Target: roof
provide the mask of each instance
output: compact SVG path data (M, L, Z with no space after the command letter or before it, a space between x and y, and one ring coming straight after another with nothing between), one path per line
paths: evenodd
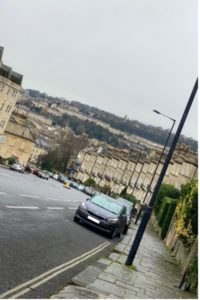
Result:
M49 144L44 140L40 138L39 138L37 139L36 140L36 145L41 148L51 148L51 145Z
M34 141L34 139L30 129L25 125L22 123L17 122L17 120L15 118L11 117L6 127L5 133L6 132L13 135L26 139L31 140L29 141Z

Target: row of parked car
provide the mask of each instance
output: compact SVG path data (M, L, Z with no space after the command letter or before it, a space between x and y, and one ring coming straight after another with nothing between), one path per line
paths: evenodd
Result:
M85 186L67 178L67 177L62 174L53 174L53 173L28 166L25 167L18 162L12 165L9 169L23 173L26 171L46 180L52 178L64 184L69 183L69 186L74 188L85 193L91 197L86 200L82 202L78 207L74 216L74 222L80 222L86 224L107 234L110 238L114 238L116 236L121 236L122 234L126 234L131 223L132 217L136 215L137 209L133 207L133 204L129 201L123 198L114 199L106 195L97 192L94 188Z
M28 165L27 166L23 166L20 162L15 162L17 163L12 164L10 167L11 170L16 171L20 173L24 173L25 171L29 173L34 173L32 174L36 175L41 178L48 180L49 178L49 173L46 171L41 170L37 168L32 167Z
M62 174L60 174L55 177L56 176L51 177L64 184L66 184L68 182L70 187L74 188L80 191L85 193L90 196L93 196L96 192L94 188L85 186L82 184L76 182L72 180L70 180L65 176Z

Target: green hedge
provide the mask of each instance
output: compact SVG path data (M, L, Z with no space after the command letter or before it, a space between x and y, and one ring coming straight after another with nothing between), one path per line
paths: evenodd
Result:
M176 208L177 201L173 200L172 200L170 204L166 215L163 222L161 232L161 238L163 239L165 238L171 222L174 212Z
M159 191L154 203L153 208L154 212L156 216L159 214L160 214L160 210L162 206L163 201L165 197L168 197L172 199L179 199L180 195L180 191L172 185L164 184L163 183L160 187Z
M160 214L161 215L157 217L159 227L162 227L164 221L168 211L170 204L170 202L169 201L165 201L163 204L162 210Z

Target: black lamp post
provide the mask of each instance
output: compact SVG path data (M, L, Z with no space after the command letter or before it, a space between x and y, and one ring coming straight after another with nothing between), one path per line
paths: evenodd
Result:
M198 87L198 78L195 83L191 93L187 104L184 111L180 122L176 132L168 153L164 164L160 174L158 180L151 198L149 203L146 208L142 219L139 226L134 240L129 253L127 259L125 263L127 265L132 265L132 263L136 254L142 238L149 220L152 210L154 202L157 196L162 182L171 159L177 143L189 112L197 91Z
M172 126L168 135L164 146L162 152L158 161L153 175L150 183L144 198L142 204L144 204L150 189L151 189L151 186L155 177L157 170L161 161L166 148L170 137L175 124L176 120L172 118L167 116L156 110L154 110L152 111L163 116L173 121L173 122ZM136 225L137 223L137 222L140 216L143 209L143 205L141 206L136 218L135 223Z

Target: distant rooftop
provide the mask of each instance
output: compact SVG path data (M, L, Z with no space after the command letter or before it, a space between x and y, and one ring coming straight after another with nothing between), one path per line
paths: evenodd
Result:
M47 143L44 139L38 138L36 139L36 143L38 147L47 149L51 148L51 145Z
M1 45L0 48L0 76L1 76L8 79L9 80L18 85L21 86L23 77L24 76L12 70L12 68L4 64L3 64L2 60L4 49Z

